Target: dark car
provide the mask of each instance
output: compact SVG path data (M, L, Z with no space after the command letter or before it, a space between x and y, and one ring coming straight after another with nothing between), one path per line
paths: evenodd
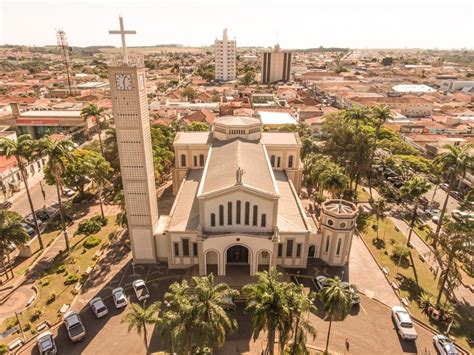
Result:
M37 218L44 222L45 221L47 221L50 217L50 216L47 211L42 210L40 210L36 212L36 214Z
M0 204L0 208L7 209L11 208L12 204L10 201L5 201L1 203Z

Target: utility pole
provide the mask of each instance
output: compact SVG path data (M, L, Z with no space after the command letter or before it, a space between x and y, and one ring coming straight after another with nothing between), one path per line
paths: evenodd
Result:
M19 327L22 334L22 335L24 342L26 342L26 338L22 327L20 321L19 317L17 312L15 312L15 314L17 321Z
M69 95L72 96L72 85L70 76L69 61L69 55L70 47L69 47L65 32L61 29L57 29L57 35L58 47L60 48L62 57L63 57L63 62L66 70L68 85Z

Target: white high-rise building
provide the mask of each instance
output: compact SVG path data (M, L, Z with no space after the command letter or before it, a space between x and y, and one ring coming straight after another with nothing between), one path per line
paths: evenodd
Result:
M219 81L227 81L236 79L236 40L228 40L227 33L227 29L224 29L223 34L223 40L215 40L215 79Z

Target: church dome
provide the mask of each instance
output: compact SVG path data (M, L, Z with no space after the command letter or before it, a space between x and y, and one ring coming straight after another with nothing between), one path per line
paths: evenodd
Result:
M223 116L214 120L213 129L213 136L218 140L223 141L235 138L242 138L248 140L258 140L261 138L262 126L260 119L246 116Z

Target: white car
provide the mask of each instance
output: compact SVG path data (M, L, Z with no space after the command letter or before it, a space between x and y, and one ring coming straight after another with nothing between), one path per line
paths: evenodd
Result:
M35 227L35 219L32 214L31 214L24 218L24 222L25 222L30 225L30 226ZM39 227L42 226L43 223L41 219L37 218L36 217L36 221Z
M144 281L140 279L138 280L133 281L132 285L138 301L142 301L147 299L151 296Z
M431 219L433 223L438 224L440 219L440 216L438 215L436 215L431 218Z
M442 335L437 335L433 337L433 342L435 347L439 353L439 354L444 355L457 355L458 353L455 346L451 340L446 336Z
M28 224L23 222L21 224L22 226L25 230L27 234L31 236L35 234L35 230Z
M37 336L37 344L39 352L42 355L52 355L57 354L57 348L54 340L53 335L50 331L45 331Z
M122 287L117 287L119 288L115 288L112 292L112 295L115 307L118 309L121 308L126 307L128 303L124 290Z
M315 277L315 284L318 292L324 288L329 286L329 284L328 280L329 280L326 276L320 275Z
M90 302L90 306L97 318L101 318L108 314L108 310L101 297L94 297Z
M71 189L64 189L63 194L63 196L68 197L72 197L75 193L75 191Z
M72 311L68 311L64 316L64 323L66 327L68 334L69 338L74 342L80 340L86 336L86 331L84 326L78 313Z
M402 339L407 340L417 340L417 333L409 314L405 308L400 306L393 306L392 309L392 317L396 325L397 331Z

